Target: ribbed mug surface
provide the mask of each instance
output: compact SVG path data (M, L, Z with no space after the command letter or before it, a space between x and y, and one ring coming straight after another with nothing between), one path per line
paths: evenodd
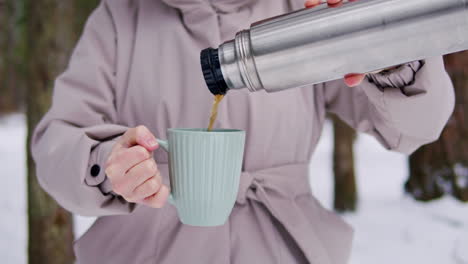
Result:
M169 166L172 197L172 203L176 206L181 222L188 225L201 226L214 226L223 225L227 220L235 203L239 186L245 141L245 132L238 130L215 130L208 132L204 129L168 129L168 136Z

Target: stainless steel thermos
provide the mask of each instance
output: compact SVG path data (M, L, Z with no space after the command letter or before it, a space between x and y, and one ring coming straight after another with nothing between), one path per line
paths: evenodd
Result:
M206 83L213 94L225 94L228 90L247 88L252 92L264 89L271 92L343 78L347 73L366 73L412 61L456 52L468 49L468 0L362 0L343 4L341 8L328 8L325 4L313 9L305 9L254 23L249 29L238 32L233 40L225 42L216 49L210 48L201 51L201 64Z

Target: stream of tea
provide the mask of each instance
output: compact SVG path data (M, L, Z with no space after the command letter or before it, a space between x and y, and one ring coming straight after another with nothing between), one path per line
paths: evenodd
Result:
M214 102L212 108L209 122L208 131L212 131L216 118L217 118L219 102L220 103L224 97L224 95L220 94L217 95L215 95Z

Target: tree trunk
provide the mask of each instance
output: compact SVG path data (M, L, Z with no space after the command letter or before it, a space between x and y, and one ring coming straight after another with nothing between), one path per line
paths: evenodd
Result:
M54 79L65 69L71 52L80 33L83 22L92 9L97 5L98 0L76 0L72 1L52 0L23 0L26 17L23 37L25 66L25 78L27 88L28 148L33 130L50 105ZM38 184L35 172L35 165L28 150L28 207L29 243L28 251L30 264L56 264L73 263L74 257L72 248L73 240L72 215L59 206L51 197L42 190Z
M17 82L16 66L15 62L15 44L17 32L16 28L17 14L17 7L14 0L0 0L0 114L19 110L23 106L22 101L22 92L21 88Z
M9 25L11 18L12 13L10 2L6 0L0 0L0 114L9 111L10 105L10 95L9 90L6 85L7 80L6 76L8 76L7 71L7 63L8 65L7 55L10 47L11 29Z
M456 99L456 105L454 113L443 132L441 138L437 141L421 148L411 155L409 162L410 168L410 175L405 185L406 191L412 195L415 199L423 201L429 201L441 197L446 194L450 194L460 201L468 201L468 52L462 52L446 56L445 59L446 68L451 77L455 87Z
M334 180L335 181L334 188L334 209L339 212L352 211L356 210L358 201L357 188L355 179L354 164L353 145L355 138L355 131L337 117L333 116L334 132L334 149L333 158Z

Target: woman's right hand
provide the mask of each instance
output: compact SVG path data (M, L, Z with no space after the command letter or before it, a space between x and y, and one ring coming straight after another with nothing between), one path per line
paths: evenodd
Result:
M145 126L139 126L138 127L129 129L115 144L107 161L105 171L110 182L114 192L120 195L129 202L146 205L155 208L162 208L166 202L170 192L169 188L162 183L162 178L152 154L153 151L159 147L155 137Z

